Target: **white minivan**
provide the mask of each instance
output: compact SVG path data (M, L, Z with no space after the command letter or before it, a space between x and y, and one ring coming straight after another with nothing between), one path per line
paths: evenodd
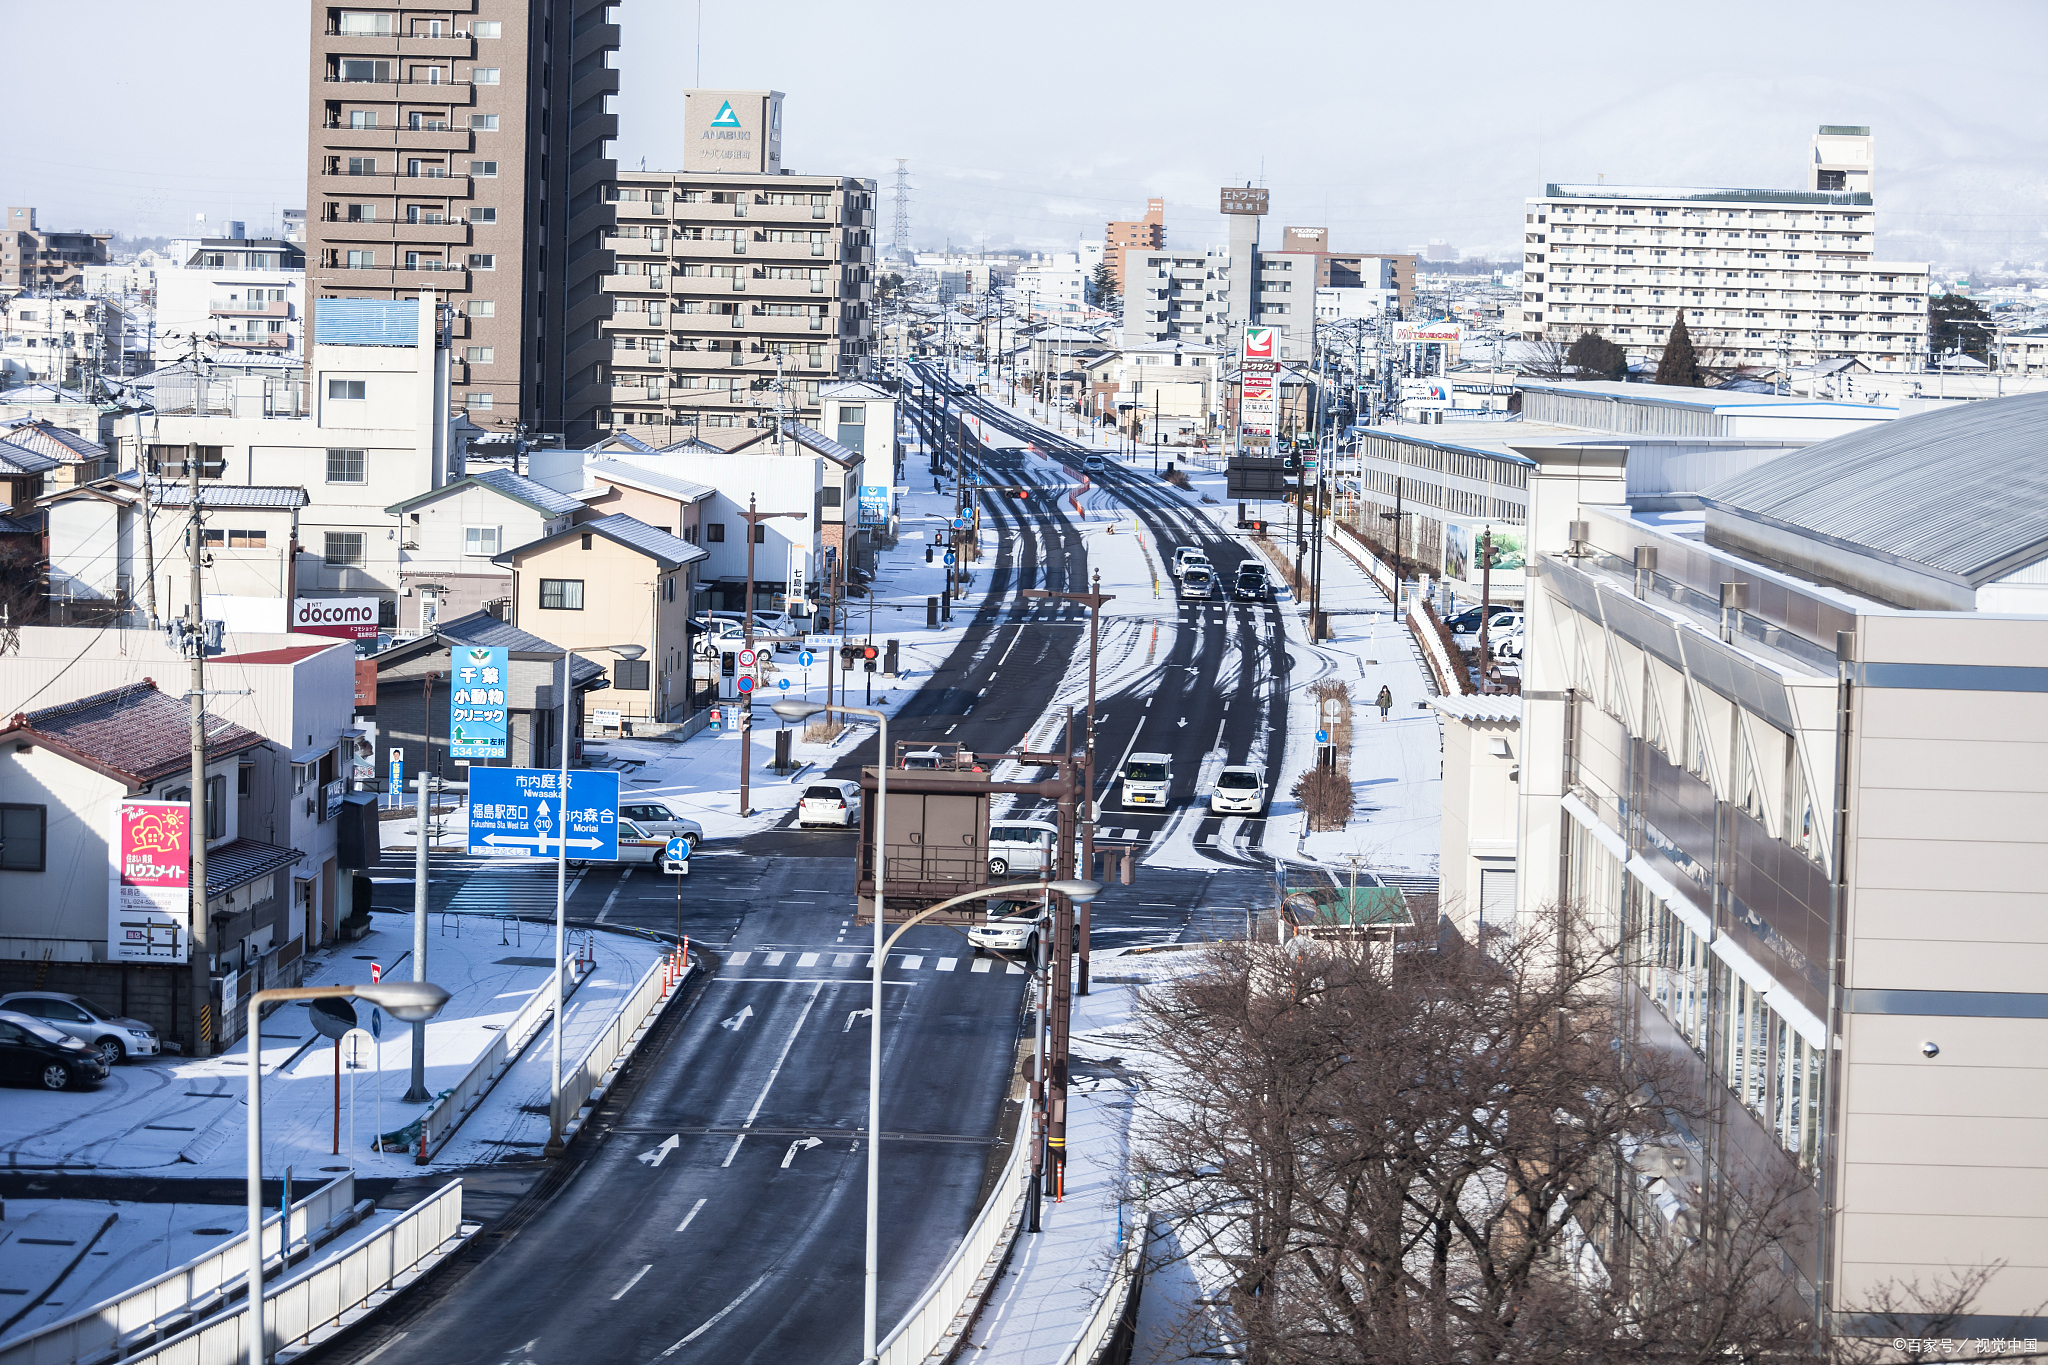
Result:
M1155 753L1132 753L1126 761L1121 776L1121 801L1124 809L1162 809L1166 806L1172 779L1170 754Z
M992 824L989 831L988 854L988 870L991 878L1006 878L1019 874L1031 876L1050 866L1057 846L1059 828L1051 822L1028 820L1013 820Z

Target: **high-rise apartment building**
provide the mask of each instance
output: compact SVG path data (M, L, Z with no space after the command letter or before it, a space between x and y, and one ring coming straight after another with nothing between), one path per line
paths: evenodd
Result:
M403 8L314 7L306 289L316 320L322 298L413 298L423 286L442 292L454 317L452 403L489 430L517 424L576 443L589 433L604 396L601 277L609 267L604 235L613 220L605 189L613 182L619 37L615 0L456 0L422 7L408 1Z
M1126 250L1156 251L1165 247L1164 198L1152 198L1147 200L1147 212L1143 219L1135 221L1112 221L1106 224L1105 253L1116 288L1120 292L1125 289L1124 254Z
M1807 187L1789 190L1553 184L1526 203L1524 288L1519 329L1523 338L1568 343L1585 332L1600 332L1639 359L1655 359L1682 308L1695 345L1711 362L1739 366L1791 366L1848 356L1875 370L1917 370L1925 363L1928 266L1877 259L1873 140L1868 127L1825 125L1813 138Z
M106 265L109 234L45 231L38 227L35 207L7 207L5 223L0 223L0 296L29 292L78 293L86 265Z
M619 171L612 189L615 227L607 227L612 273L603 280L610 382L602 422L654 440L675 439L703 429L765 425L776 409L815 425L820 411L819 385L867 375L876 344L872 318L877 188L874 180L828 175L799 175L781 168L781 95L778 91L685 91L685 154L679 171Z

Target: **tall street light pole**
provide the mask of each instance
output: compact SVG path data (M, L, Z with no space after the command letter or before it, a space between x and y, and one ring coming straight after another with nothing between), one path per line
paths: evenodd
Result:
M246 1179L247 1239L248 1365L265 1365L270 1358L268 1325L264 1313L264 1261L262 1227L265 1205L262 1190L261 1144L262 1140L260 1018L263 1005L289 1001L360 998L382 1008L397 1020L423 1027L449 1000L449 992L426 981L389 981L369 984L269 989L256 992L248 999L248 1106ZM280 1260L288 1247L291 1216L287 1207L280 1218Z
M1022 589L1020 596L1080 603L1090 610L1090 649L1085 754L1083 760L1085 798L1082 816L1084 874L1093 875L1095 854L1094 839L1097 816L1095 791L1096 707L1100 612L1102 605L1116 596L1100 592L1100 567L1094 571L1093 591L1085 593L1059 593L1036 589ZM1078 937L1078 993L1089 994L1089 941L1091 914L1089 901L1082 901Z
M809 512L760 512L755 509L755 496L750 492L748 511L741 514L747 525L747 560L745 601L743 605L743 648L750 654L754 652L753 627L755 586L754 565L757 523L777 518L806 518ZM752 692L744 693L744 704L738 708L741 752L740 773L739 814L743 817L750 814L750 749Z

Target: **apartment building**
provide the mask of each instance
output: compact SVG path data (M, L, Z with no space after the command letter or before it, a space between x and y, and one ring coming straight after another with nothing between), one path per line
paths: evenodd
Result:
M1164 198L1152 198L1147 200L1147 212L1142 219L1134 221L1111 221L1106 224L1104 251L1116 289L1120 292L1126 290L1125 257L1127 251L1155 252L1165 248Z
M195 242L181 269L155 271L155 315L151 351L157 362L168 362L190 355L192 336L215 337L215 357L226 359L304 360L305 258L301 246L283 239L220 238Z
M14 296L0 312L0 388L40 381L82 390L93 376L120 376L126 372L126 338L132 314L115 300L71 294L25 293Z
M1622 450L1528 443L1530 567L1519 781L1519 922L1544 902L1571 899L1625 946L1623 1001L1636 1045L1688 1067L1708 1111L1678 1136L1698 1177L1674 1193L1684 1203L1728 1185L1755 1190L1801 1176L1785 1247L1792 1285L1820 1311L1851 1315L1885 1284L1931 1286L1979 1266L1993 1272L1965 1316L1941 1329L1954 1338L2048 1335L2048 1208L2030 1194L2040 1166L2040 1062L2048 1050L2040 774L2048 748L2048 512L2035 471L2048 427L2048 394L2025 394L1910 415L1800 449L1703 487L1692 518L1643 513L1628 492ZM1658 1216L1646 1198L1619 1203L1620 1218ZM1467 932L1514 932L1516 922L1477 922L1465 913ZM1626 1232L1588 1229L1597 1247Z
M575 444L587 437L603 400L604 348L598 325L605 304L597 282L610 264L605 252L618 117L608 107L619 89L617 4L604 0L449 0L445 4L355 8L315 5L311 63L311 123L306 256L313 313L324 298L400 299L432 287L454 305L452 402L486 430L511 430L517 423Z
M821 420L820 386L870 375L876 344L873 317L876 181L851 177L795 174L780 167L781 95L780 91L685 91L686 164L675 171L620 171L607 189L615 222L606 241L612 272L601 281L610 310L603 323L610 382L599 425L628 429L657 445L716 428L768 427L777 411L816 426Z
M1869 127L1823 125L1813 139L1807 187L1798 190L1553 184L1525 205L1525 264L1519 328L1522 338L1566 343L1595 330L1623 347L1633 360L1655 360L1681 309L1696 347L1717 365L1793 367L1848 356L1877 371L1918 371L1926 358L1928 266L1878 258L1873 139Z
M81 290L85 267L106 264L110 234L48 231L38 227L36 207L7 207L5 223L0 225L0 297L24 292L75 293Z

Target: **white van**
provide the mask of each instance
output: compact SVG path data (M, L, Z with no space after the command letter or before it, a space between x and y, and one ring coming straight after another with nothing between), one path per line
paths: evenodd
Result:
M1207 599L1211 597L1214 579L1212 569L1205 563L1190 563L1184 569L1179 581L1178 596L1184 599Z
M1016 875L1033 876L1051 865L1058 841L1058 827L1049 821L1015 820L992 824L989 831L988 852L988 870L991 877L1005 879Z
M1132 753L1127 759L1121 775L1121 801L1124 809L1162 809L1166 806L1172 778L1170 755L1163 753Z

